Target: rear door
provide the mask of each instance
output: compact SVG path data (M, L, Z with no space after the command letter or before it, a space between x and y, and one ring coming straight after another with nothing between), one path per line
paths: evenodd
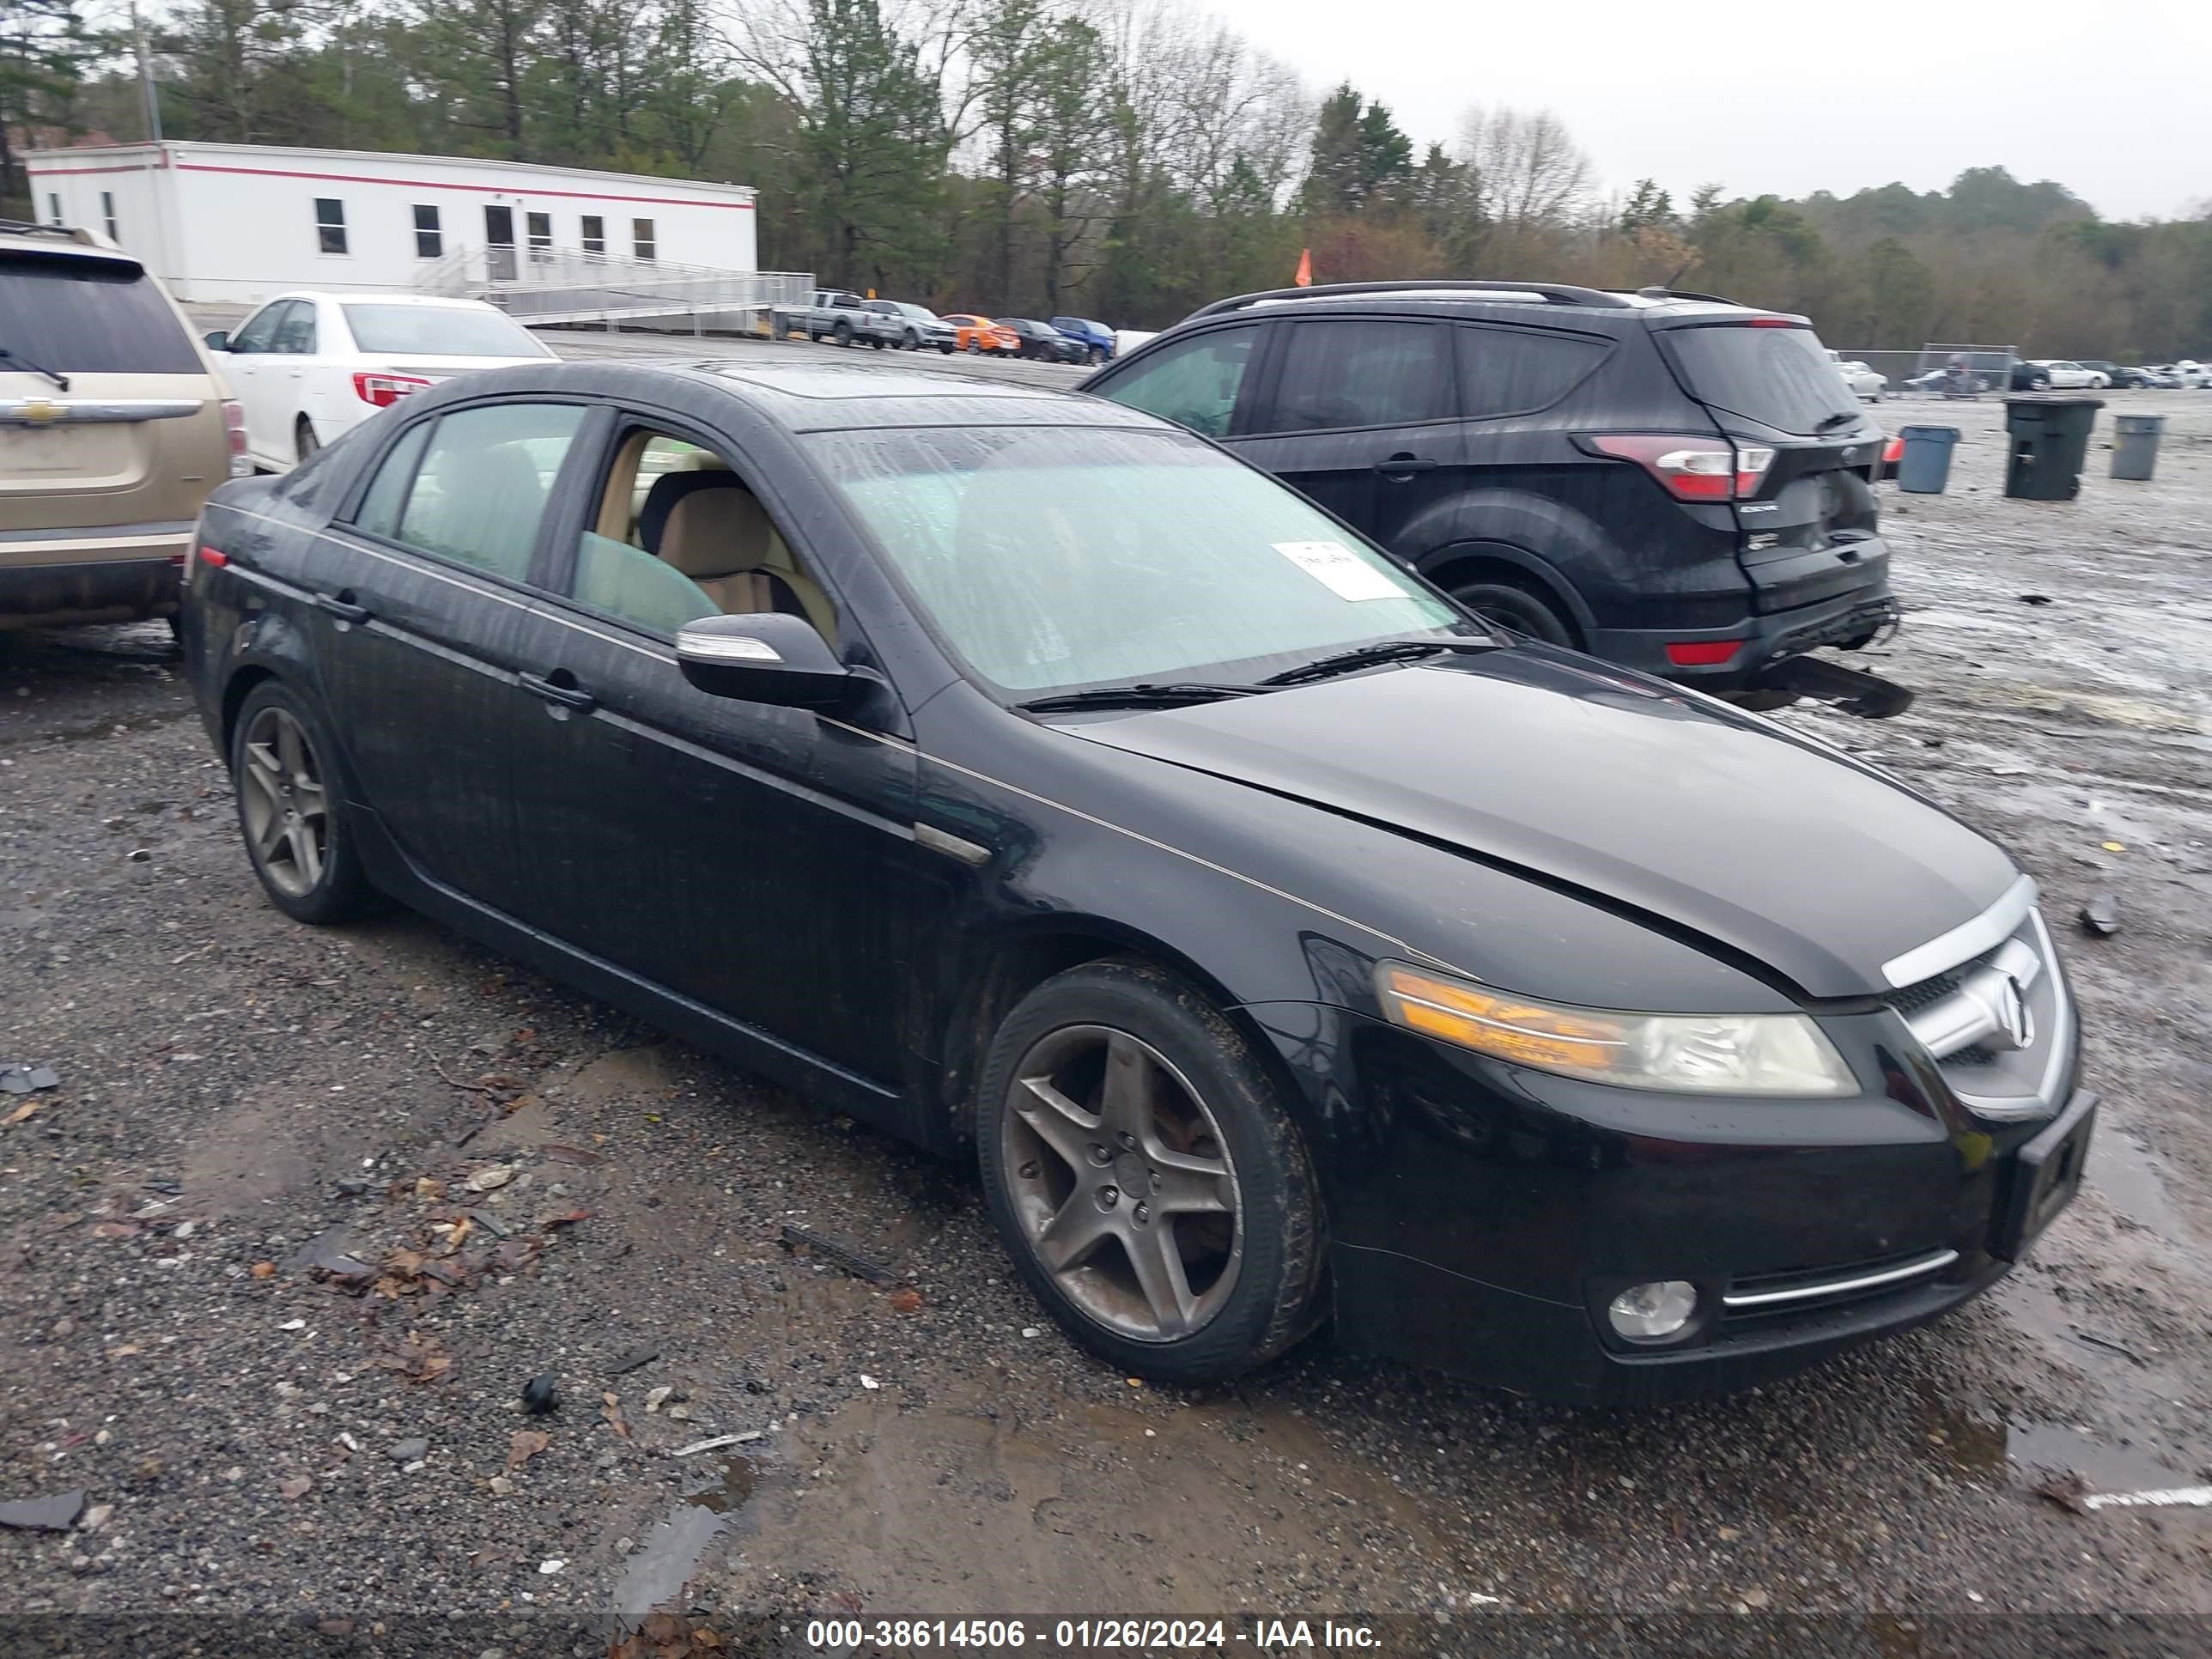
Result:
M1752 583L1754 611L1769 615L1881 586L1886 580L1887 552L1877 532L1878 509L1871 480L1879 465L1881 434L1840 380L1810 328L1764 319L1679 325L1662 331L1659 338L1678 378L1741 449L1771 450L1771 459L1750 495L1734 503L1740 532L1738 559Z
M1468 455L1459 416L1451 326L1442 322L1351 318L1274 322L1278 341L1262 393L1243 434L1231 439L1231 447L1378 542L1407 557L1424 552L1415 520L1462 488Z
M416 421L386 447L355 504L331 526L314 586L325 696L362 797L422 875L509 915L517 914L526 882L515 854L514 750L520 715L539 707L520 681L543 532L556 478L594 412L582 404L519 400L462 408Z
M228 453L218 386L175 309L137 261L123 257L9 247L0 256L0 531L188 525L210 488L228 476ZM112 559L107 544L86 555Z

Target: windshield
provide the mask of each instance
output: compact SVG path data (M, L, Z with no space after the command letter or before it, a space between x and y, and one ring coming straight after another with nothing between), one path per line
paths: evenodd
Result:
M446 307L346 303L342 308L358 349L364 353L538 359L553 355L520 325L496 311Z
M815 454L941 637L981 679L1012 696L1134 681L1250 680L1328 652L1387 637L1480 635L1443 601L1280 483L1182 433L1095 428L980 428L835 432L811 439Z
M1752 419L1786 433L1808 434L1822 429L1836 415L1858 416L1856 398L1840 381L1827 353L1810 330L1800 327L1730 325L1680 328L1667 334L1691 392L1707 405Z
M198 374L204 367L176 314L155 284L134 263L72 255L33 253L0 258L0 346L61 374L124 373ZM21 370L20 360L0 364L0 374Z

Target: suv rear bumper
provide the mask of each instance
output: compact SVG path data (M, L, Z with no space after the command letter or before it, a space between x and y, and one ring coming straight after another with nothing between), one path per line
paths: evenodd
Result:
M1758 684L1765 670L1782 659L1826 646L1853 647L1898 620L1899 610L1884 580L1875 589L1858 591L1814 605L1746 619L1744 623L1717 629L1594 629L1587 636L1586 649L1593 655L1712 693L1746 690ZM1669 644L1699 644L1737 641L1741 647L1720 664L1686 665L1674 662L1667 653Z
M102 526L90 530L0 535L0 629L122 621L174 613L180 584L175 562L190 554L194 526L187 522Z

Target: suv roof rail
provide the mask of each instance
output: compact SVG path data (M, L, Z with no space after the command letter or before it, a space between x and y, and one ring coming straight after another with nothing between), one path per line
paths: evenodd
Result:
M1656 285L1642 287L1636 291L1638 297L1653 300L1674 300L1732 305L1740 303L1726 296L1690 290L1683 290Z
M1191 321L1261 304L1279 301L1452 292L1534 295L1550 304L1625 309L1632 302L1620 295L1586 287L1558 283L1458 279L1363 282L1273 289L1236 296L1205 306L1183 320Z
M88 234L76 228L29 221L0 219L0 234L26 235L46 235L81 244L89 244L92 240Z

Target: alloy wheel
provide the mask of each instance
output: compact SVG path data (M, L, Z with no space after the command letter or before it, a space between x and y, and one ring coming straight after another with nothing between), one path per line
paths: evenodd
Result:
M300 721L281 707L264 707L254 714L243 742L244 764L239 781L243 821L252 855L272 885L292 898L305 898L320 883L328 858L330 824L327 799L318 762Z
M1127 1032L1100 1025L1072 1025L1050 1032L1035 1043L1015 1068L1002 1123L1000 1151L1010 1197L1025 1243L1070 1302L1091 1320L1126 1337L1147 1343L1180 1340L1206 1326L1221 1311L1235 1286L1243 1254L1236 1173L1215 1117L1185 1076L1158 1050Z

